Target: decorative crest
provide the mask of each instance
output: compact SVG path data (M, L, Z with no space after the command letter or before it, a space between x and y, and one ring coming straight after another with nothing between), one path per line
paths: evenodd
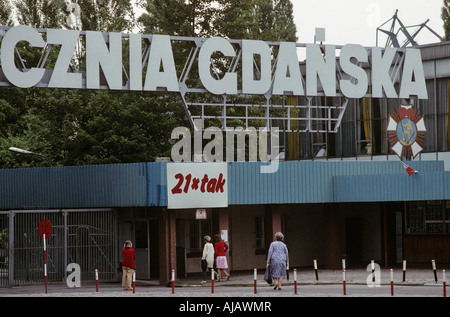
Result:
M426 129L423 115L421 115L410 105L401 104L399 109L396 110L394 114L389 115L387 130L389 139L391 146L391 150L395 152L400 159L404 158L408 160L414 158L423 150L423 146L425 139Z

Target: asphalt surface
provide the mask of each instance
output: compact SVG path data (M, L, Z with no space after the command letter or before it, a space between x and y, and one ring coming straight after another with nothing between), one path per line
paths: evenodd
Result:
M81 287L70 287L63 283L48 283L46 294L44 284L7 287L0 287L0 297L144 297L169 298L191 298L196 301L205 298L245 298L317 297L444 297L444 288L446 294L448 287L444 287L443 274L444 267L436 270L436 282L433 269L413 269L407 270L403 282L403 271L397 268L392 271L393 282L391 287L391 271L383 269L375 273L375 283L371 271L360 269L350 269L345 272L345 282L342 270L317 270L318 280L314 270L297 270L297 281L294 281L294 271L289 271L289 280L285 279L281 290L275 290L263 280L263 271L257 271L256 289L253 271L233 273L228 281L214 282L213 288L210 280L202 283L200 275L191 276L186 278L182 277L177 278L174 288L167 285L159 285L159 281L136 280L134 291L124 291L120 283L104 283L99 280L98 289L95 282L81 282Z

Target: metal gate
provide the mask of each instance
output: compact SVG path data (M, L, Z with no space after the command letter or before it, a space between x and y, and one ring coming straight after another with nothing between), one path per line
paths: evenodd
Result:
M104 281L112 281L117 280L116 264L118 257L117 227L118 219L117 212L110 209L83 209L79 210L16 210L4 212L0 211L0 286L9 286L35 284L44 283L44 261L43 242L38 230L38 225L44 217L52 223L52 235L46 240L47 252L47 277L49 282L64 282L72 271L67 271L68 264L75 263L79 265L81 276L81 281L95 280L95 269L98 269L100 279Z

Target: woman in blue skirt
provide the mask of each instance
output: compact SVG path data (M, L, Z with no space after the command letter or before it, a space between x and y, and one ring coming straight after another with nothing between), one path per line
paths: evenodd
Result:
M282 279L286 277L286 271L288 264L288 250L284 242L283 243L284 237L281 232L276 232L275 237L276 241L272 242L269 249L267 261L267 266L270 266L271 275L275 285L273 290L281 290Z

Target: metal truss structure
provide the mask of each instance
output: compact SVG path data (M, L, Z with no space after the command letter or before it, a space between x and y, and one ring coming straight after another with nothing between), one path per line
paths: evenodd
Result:
M417 25L405 26L402 22L398 16L398 11L397 9L392 18L391 18L385 22L377 28L377 36L376 42L378 47L378 33L380 32L386 34L387 38L385 43L385 47L396 47L396 48L409 46L407 45L417 46L418 44L416 40L417 35L424 29L429 31L439 39L439 41L443 41L442 37L427 25L429 19L422 23ZM399 35L400 36L402 33L405 38L401 44ZM381 29L390 22L391 22L389 29ZM411 28L416 28L412 34L407 30ZM396 30L397 26L399 28Z
M336 96L329 97L319 90L316 96L280 96L272 95L271 88L265 95L247 95L242 93L242 87L237 87L237 95L214 95L204 88L198 77L198 60L199 52L206 38L201 38L169 36L177 65L185 65L177 68L178 86L182 104L193 128L198 129L204 129L209 126L220 127L224 130L240 127L245 129L251 127L258 129L276 127L283 132L303 132L336 133L339 129L344 114L350 100L340 92L336 92ZM31 65L29 61L24 58L16 46L15 51L15 67L24 72L32 67L45 69L45 74L42 79L35 87L47 87L52 72L51 65L53 66L61 45L47 44L42 50L40 59L37 64ZM242 56L242 40L229 40L236 53L233 58L223 56L219 53L215 53L211 56L210 67L211 72L218 80L226 72L236 73L238 78L241 76ZM77 44L67 71L82 74L82 89L86 89L85 53L86 31L80 31ZM142 50L142 73L146 71L149 59L153 35L141 34ZM396 53L396 57L389 74L393 82L398 81L405 53L400 48ZM130 70L128 58L123 55L122 64L123 90L130 90ZM280 47L280 42L266 42L270 48L272 56L272 85L278 58L277 53ZM339 79L350 78L343 72L337 58L336 65L336 78L339 86ZM0 86L11 86L11 85L0 67ZM254 79L260 76L259 70L258 55L254 55ZM122 33L122 47L126 48L130 41L130 34ZM302 43L295 43L300 57L307 45ZM100 89L109 89L106 79L101 76ZM10 27L2 26L0 30L0 44L3 37ZM300 72L305 73L306 61L299 61ZM48 29L37 29L45 41ZM104 42L109 44L109 33L103 33ZM195 125L195 119L200 119L202 123L201 128ZM357 66L363 68L368 65L357 62ZM335 51L341 50L342 46L335 45ZM371 50L366 48L371 63ZM325 45L320 44L320 48L325 52ZM302 75L303 88L305 86L305 80ZM371 97L370 91L364 97ZM349 79L355 82L354 78Z

